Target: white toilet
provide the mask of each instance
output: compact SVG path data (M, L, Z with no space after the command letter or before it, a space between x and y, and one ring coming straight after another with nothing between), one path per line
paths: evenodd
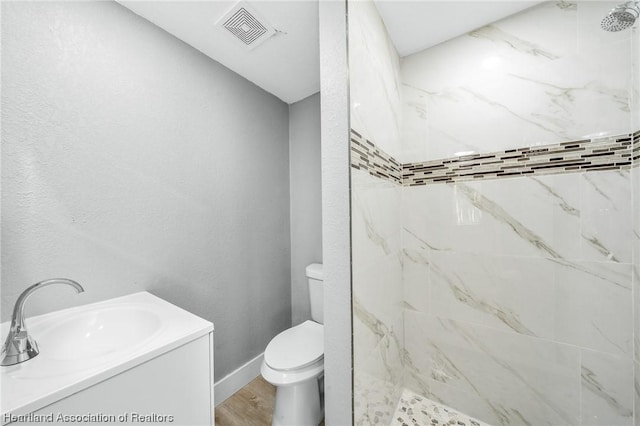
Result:
M261 373L265 380L276 386L276 397L272 426L317 426L323 418L323 383L324 361L323 304L323 264L312 264L306 267L306 275L308 279L312 319L282 332L273 338L265 350Z

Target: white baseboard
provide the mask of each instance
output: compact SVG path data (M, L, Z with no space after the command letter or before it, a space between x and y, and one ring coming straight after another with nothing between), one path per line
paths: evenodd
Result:
M262 353L243 365L214 384L214 397L216 406L221 403L254 379L261 374L260 371L261 364L265 353Z

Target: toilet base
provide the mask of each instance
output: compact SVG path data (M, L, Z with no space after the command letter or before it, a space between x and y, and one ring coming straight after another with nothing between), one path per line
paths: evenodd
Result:
M312 379L295 385L287 386L277 386L276 391L276 395L275 406L273 415L272 426L318 426L323 417L323 410L321 406L321 400L318 379Z

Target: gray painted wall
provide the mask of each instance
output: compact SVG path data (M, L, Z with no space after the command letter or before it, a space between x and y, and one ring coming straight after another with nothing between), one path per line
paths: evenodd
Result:
M289 130L290 146L289 150L290 166L291 239L291 280L292 324L296 325L310 318L310 311L307 280L305 273L306 266L312 263L322 263L322 218L320 132L320 95L316 94L289 106Z
M272 96L114 2L2 2L2 320L6 322L19 292L41 279L63 276L78 280L87 290L82 296L63 288L49 287L32 296L27 305L27 316L143 290L149 291L215 323L215 375L217 380L263 351L271 338L291 324L289 196L288 106Z

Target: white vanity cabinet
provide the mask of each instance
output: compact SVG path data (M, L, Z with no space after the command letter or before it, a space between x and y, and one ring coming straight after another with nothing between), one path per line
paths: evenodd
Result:
M207 426L214 424L214 416L211 355L213 334L211 333L133 368L34 412L32 415L49 416L46 422L19 422L9 423L13 425L72 424L70 415L81 420L79 424L116 425L146 425ZM104 418L103 422L83 421L82 416L92 415L96 421L101 414ZM67 416L66 421L59 416Z
M123 355L108 353L91 363L61 361L53 356L55 351L42 345L40 355L24 363L9 367L3 367L0 388L2 395L2 424L14 426L23 425L145 425L214 426L213 345L213 324L147 293L138 293L118 301L119 305L112 306L111 301L102 303L98 306L86 305L81 313L65 312L64 318L85 318L87 312L115 309L151 312L161 321L154 326L152 335L139 347L128 352L122 348ZM37 324L58 321L56 316L33 320L34 330L38 332ZM40 331L45 343L44 328ZM71 366L77 366L76 372Z

